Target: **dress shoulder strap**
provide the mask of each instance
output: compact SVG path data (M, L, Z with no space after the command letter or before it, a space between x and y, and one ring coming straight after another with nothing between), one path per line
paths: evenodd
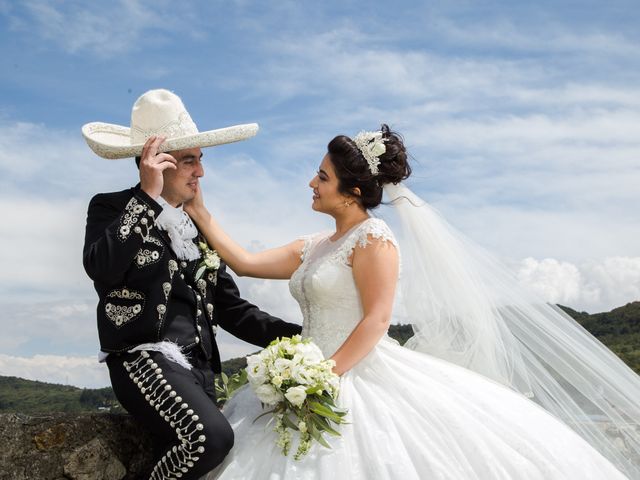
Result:
M393 233L386 223L382 219L371 217L364 221L352 231L336 251L333 257L344 263L349 265L349 260L356 246L364 248L371 243L371 239L380 240L386 242L390 242L398 249L398 243Z
M308 258L310 253L313 249L322 239L326 238L332 234L326 231L324 232L316 232L316 233L299 237L299 239L303 240L304 244L301 252L300 257L301 262L303 262Z

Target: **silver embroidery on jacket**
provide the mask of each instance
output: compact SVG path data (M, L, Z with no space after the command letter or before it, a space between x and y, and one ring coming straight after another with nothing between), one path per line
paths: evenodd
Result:
M144 309L145 298L143 294L134 290L123 288L109 292L106 297L108 299L104 306L106 315L113 323L118 328L128 323L138 317Z
M162 242L158 239L150 235L148 235L145 241L146 243L150 243L155 245L156 247L147 248L145 247L140 248L135 258L135 263L138 268L146 267L157 262L162 256L164 251L164 247Z
M141 230L139 226L136 225L140 219L140 214L144 212L147 208L146 206L138 201L136 197L132 197L127 204L123 215L122 216L118 230L118 238L123 242L127 240L134 228Z
M121 242L127 241L132 232L139 234L144 241L148 241L151 228L155 223L155 212L144 203L140 201L134 196L129 201L126 206L123 214L121 218L117 234Z

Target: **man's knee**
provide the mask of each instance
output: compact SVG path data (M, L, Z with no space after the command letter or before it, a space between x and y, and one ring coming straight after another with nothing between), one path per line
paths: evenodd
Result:
M203 433L205 439L203 445L205 454L203 456L211 469L221 463L233 447L234 443L234 433L231 427L222 417L219 421L213 422L208 422L205 426Z

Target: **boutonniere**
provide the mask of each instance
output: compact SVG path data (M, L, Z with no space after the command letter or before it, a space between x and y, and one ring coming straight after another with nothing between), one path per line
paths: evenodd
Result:
M217 271L220 266L221 259L220 258L216 251L210 248L206 241L199 241L198 244L199 249L201 252L201 262L196 266L195 280L198 281L202 277L206 270L213 272Z

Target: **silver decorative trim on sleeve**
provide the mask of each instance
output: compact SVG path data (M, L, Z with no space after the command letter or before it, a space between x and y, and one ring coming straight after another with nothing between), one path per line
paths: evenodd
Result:
M118 238L121 242L125 242L130 236L132 232L140 235L143 241L148 242L151 228L155 223L155 212L144 203L134 196L129 201L125 207L124 212L120 219L120 222L117 233Z

